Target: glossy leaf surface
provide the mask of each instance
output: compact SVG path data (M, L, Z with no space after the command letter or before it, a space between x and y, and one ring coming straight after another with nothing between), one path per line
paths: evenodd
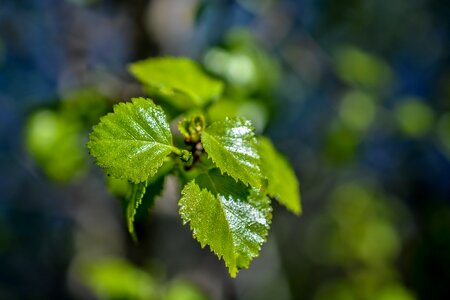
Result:
M288 162L274 147L269 139L262 137L259 140L259 145L262 164L262 169L263 173L268 179L267 191L269 195L274 197L283 205L295 214L300 214L301 210L299 190L299 185L294 171Z
M129 180L135 183L141 182L154 175L162 164L166 156L171 153L173 148L172 143L172 136L166 116L160 107L155 105L151 100L142 98L136 98L130 103L120 103L114 107L114 112L102 117L99 124L95 127L89 137L89 141L87 145L91 153L97 160L97 164L105 169L107 173L115 177Z
M189 223L194 236L202 246L209 245L210 249L220 258L223 258L231 276L235 277L239 269L248 267L252 259L258 255L262 244L266 239L271 219L271 211L270 200L256 189L249 188L242 183L234 180L229 176L221 175L219 169L213 169L207 174L201 175L187 184L182 191L182 197L179 203L180 207L180 214L184 222Z
M222 172L225 172L235 179L243 182L257 188L261 187L262 177L260 167L260 156L259 158L257 143L251 123L240 118L227 118L223 121L215 122L208 127L203 131L201 136L204 149L213 161Z

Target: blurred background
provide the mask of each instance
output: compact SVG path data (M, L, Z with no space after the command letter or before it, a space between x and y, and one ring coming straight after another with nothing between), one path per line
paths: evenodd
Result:
M296 299L335 300L372 299L383 300L450 299L450 5L449 1L415 0L317 0L0 0L0 299ZM121 193L119 184L108 190L104 175L88 155L85 145L91 126L117 102L146 93L126 69L129 63L161 54L195 58L208 71L228 83L224 98L209 107L208 116L215 120L234 113L252 119L258 132L267 134L292 163L300 180L303 214L297 218L275 203L272 228L260 256L231 280L224 265L207 248L203 249L192 237L188 226L183 226L177 212L178 186L170 177L150 216L138 222L139 245L134 244L127 231L119 200L113 194Z

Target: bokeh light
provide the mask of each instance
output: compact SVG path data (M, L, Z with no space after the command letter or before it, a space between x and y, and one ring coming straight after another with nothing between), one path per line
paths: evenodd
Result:
M450 124L449 6L446 1L419 0L366 1L230 0L150 0L132 1L106 0L2 0L0 10L0 299L166 299L170 300L233 299L396 300L447 299L450 292ZM144 86L130 74L129 64L151 57L173 56L191 57L210 76L225 83L222 95L209 101L205 108L206 123L236 116L251 120L258 135L267 135L293 166L300 183L303 215L293 217L274 201L271 233L258 258L235 279L230 279L223 264L207 248L201 249L178 216L181 181L174 175L150 180L149 195L155 200L136 213L136 230L140 243L133 242L122 215L131 183L103 175L86 149L89 131L116 103L135 97L150 96L173 117L174 143L183 143L183 136L176 130L179 119L198 110L185 111L193 97L177 90ZM186 179L196 175L185 171ZM168 67L163 75L172 76ZM167 104L168 95L175 99Z
M400 131L406 135L412 137L420 137L429 132L433 125L434 119L434 113L432 109L425 104L421 99L413 98L408 98L404 99L401 99L395 108L395 115Z

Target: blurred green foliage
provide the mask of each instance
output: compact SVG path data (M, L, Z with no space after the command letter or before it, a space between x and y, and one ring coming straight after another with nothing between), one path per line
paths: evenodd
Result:
M116 259L103 259L102 261L98 261L87 266L82 275L84 281L94 292L101 299L136 299L155 299L157 294L156 289L157 286L153 278L145 272L134 267L124 260Z
M175 280L171 282L167 288L166 293L164 300L206 300L207 298L194 286L186 281L180 280Z
M398 201L385 197L372 182L352 181L338 185L332 194L324 214L316 216L308 229L306 242L309 257L320 264L333 265L339 270L338 275L324 283L317 292L314 299L358 299L362 300L381 299L399 299L411 300L415 298L411 292L400 283L395 267L396 260L400 253L401 236L405 234L404 225L408 223L409 217L405 208Z
M25 136L26 144L28 150L30 154L37 163L41 165L46 175L53 180L60 182L67 182L73 178L83 170L86 166L87 153L85 151L83 145L83 139L80 134L81 124L77 122L72 122L55 112L50 110L41 110L30 116L27 124Z
M143 61L135 62L128 67L130 71L140 82L144 84L149 95L157 99L166 101L182 111L188 109L195 107L201 107L205 105L209 102L219 97L223 90L223 86L222 82L206 75L198 64L191 60L183 58L166 58L154 58Z
M106 96L97 89L92 87L88 87L86 88L81 88L68 91L62 97L60 105L61 105L60 112L67 119L82 123L84 128L88 128L98 122L99 118L111 109L111 104Z
M240 116L251 120L255 127L257 132L262 133L270 119L273 115L275 107L273 98L280 79L280 67L277 61L265 51L251 33L241 28L235 28L228 33L221 47L214 47L208 50L205 54L203 60L206 69L217 76L223 79L227 84L224 92L224 96L216 102L212 104L208 111L208 117L212 120L220 120L227 116Z
M214 47L207 51L203 59L205 68L214 74L224 79L227 84L227 93L238 96L244 97L249 95L262 96L269 96L277 86L280 76L280 67L273 57L266 53L253 35L247 30L240 28L233 28L224 39L223 47Z
M357 152L360 141L360 137L358 133L354 130L339 120L336 120L330 124L330 128L324 142L324 149L323 154L326 160L336 165L341 165L353 160Z
M346 93L341 100L339 108L339 115L343 122L349 127L355 130L359 131L363 131L369 128L373 121L374 121L377 107L376 99L371 95L357 90L353 90Z
M264 137L260 137L258 141L259 143L259 151L262 162L262 171L264 174L268 174L268 178L267 191L270 196L278 200L281 204L285 206L292 212L298 215L301 213L301 205L299 192L299 185L295 174L286 158L277 151L271 141Z
M51 109L39 109L33 112L29 117L24 131L26 148L29 154L42 169L46 175L53 181L63 183L67 183L81 176L87 168L87 153L84 145L87 141L85 136L87 131L101 116L110 109L111 104L105 96L96 89L92 88L80 88L66 93L62 98L58 107Z
M103 258L102 260L83 264L78 275L80 279L99 299L106 300L204 300L208 298L197 288L189 282L181 279L175 279L166 283L162 282L152 274L129 263L125 260L120 258Z
M395 115L400 131L407 136L415 138L421 137L430 131L433 125L434 121L434 112L429 106L424 103L423 99L412 97L400 99L397 105L394 110Z
M341 46L336 49L333 55L337 74L341 79L352 86L361 88L365 90L380 92L387 89L393 80L393 74L391 68L380 58L359 49L353 46L347 45L345 46Z

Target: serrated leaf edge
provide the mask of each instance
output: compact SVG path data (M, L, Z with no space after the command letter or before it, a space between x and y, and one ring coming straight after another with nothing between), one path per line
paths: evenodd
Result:
M237 182L240 181L246 185L251 187L258 188L258 189L262 187L262 182L261 182L257 185L255 185L251 182L242 178L235 177L235 176L226 171L223 171L222 169L213 158L213 157L209 155L205 148L205 151L208 155L208 157L220 171L222 175L223 174L227 174ZM230 118L231 117L227 117L223 120L225 121L229 121L233 122L234 120L238 120L247 124L251 129L253 133L253 139L255 140L255 144L258 148L258 141L254 133L255 128L254 127L250 121L240 117L236 117ZM257 165L260 175L261 173L261 178L263 177L260 165ZM206 129L212 125L219 121L216 121L209 125ZM258 149L258 153L259 159L261 159L260 155ZM203 135L204 132L200 133ZM207 133L208 135L212 137L212 136ZM220 145L221 144L217 142L217 144L219 144ZM216 140L215 137L214 140Z
M139 188L138 192L139 192L137 200L135 201L133 206L130 206L131 203L127 203L127 210L126 212L128 229L130 233L134 240L137 240L134 224L137 209L142 203L143 198L146 192L147 187L148 185L148 181L146 181L133 185L132 187L131 193L132 193L136 193L135 188ZM132 196L126 197L128 201L133 201L135 198L134 194L130 195ZM142 188L138 187L135 186L140 184L144 184Z
M267 231L263 238L263 242L257 246L258 254L248 256L251 258L247 265L241 266L236 266L232 269L229 263L224 259L222 255L217 252L208 244L198 240L196 230L189 224L190 230L192 231L193 237L200 243L202 250L206 245L210 250L210 252L214 253L219 259L224 261L225 265L228 269L229 273L232 278L236 277L238 272L242 269L248 269L252 260L255 258L259 257L261 250L262 246L267 240L269 232L272 219L272 207L273 206L269 205L268 220L267 227ZM195 178L188 183L184 186L181 192L183 198L185 195L184 188L190 184L194 184L202 193L204 191L208 193L215 199L219 202L222 209L222 214L225 219L228 227L228 231L232 232L231 231L228 220L224 212L225 210L221 201L215 196L206 188L202 188L195 182ZM184 225L190 223L190 221L185 219L185 215L180 210L180 215L182 219ZM233 237L231 234L233 250L236 249L234 242ZM177 202L181 209L182 208L180 202ZM234 257L235 263L236 261L236 257Z
M89 154L95 159L95 163L101 168L106 169L107 165L99 162L97 158L91 154L91 143L96 140L98 140L98 138L94 136L95 129L100 126L103 120L115 114L119 108L124 107L130 104L134 104L138 101L145 101L150 103L152 107L160 111L165 117L167 124L169 124L166 113L164 111L161 106L157 105L149 98L140 97L136 97L131 99L131 101L118 103L113 106L113 112L110 112L100 118L98 123L92 127L92 131L90 132L86 146L89 150ZM133 183L137 184L146 181L150 177L156 174L159 168L163 165L164 161L159 162L161 163L155 163L155 167L150 174L139 176L138 180L132 179L122 174L119 176L112 176L118 179L128 180ZM154 143L171 150L173 149L173 136L171 132L170 145L163 144L159 142L154 141ZM140 140L146 142L146 140ZM119 138L115 140L120 140ZM169 155L170 153L166 154Z

